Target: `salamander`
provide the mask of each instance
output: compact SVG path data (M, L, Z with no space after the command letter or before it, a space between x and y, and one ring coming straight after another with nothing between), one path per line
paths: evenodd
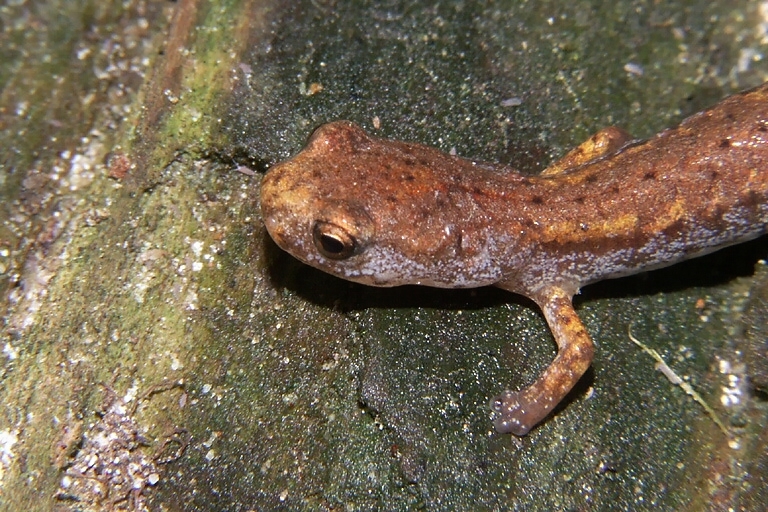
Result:
M768 84L732 96L643 142L614 127L604 129L537 176L523 175L508 167L469 160L422 145L373 137L351 121L335 121L316 128L301 152L268 170L261 183L260 208L267 231L278 246L305 263L342 278L364 284L384 287L414 284L448 288L494 286L531 298L541 309L558 346L557 356L533 384L519 391L505 391L491 401L497 431L522 436L546 417L591 365L595 346L572 304L573 296L590 283L666 266L760 236L768 227Z

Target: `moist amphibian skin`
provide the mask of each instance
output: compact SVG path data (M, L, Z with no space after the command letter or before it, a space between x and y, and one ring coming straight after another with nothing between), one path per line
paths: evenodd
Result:
M572 298L584 284L665 266L765 234L768 226L768 83L731 97L646 141L633 141L616 127L603 130L538 176L524 176L507 167L470 161L422 145L374 138L349 121L332 122L316 129L301 153L269 170L261 185L261 209L266 228L278 246L309 265L345 279L374 286L417 284L448 288L495 286L530 298L540 306L558 345L557 357L533 384L520 391L506 391L492 400L498 432L525 435L558 404L588 368L593 358L594 345L573 307Z

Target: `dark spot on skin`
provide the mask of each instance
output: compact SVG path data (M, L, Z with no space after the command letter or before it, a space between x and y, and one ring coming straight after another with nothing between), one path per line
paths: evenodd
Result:
M420 161L419 159L419 164L424 167L428 167L430 166L430 162L428 160L422 159Z
M397 199L392 195L389 195L385 197L385 200L390 203L397 203Z
M267 179L271 179L272 181L271 186L275 187L276 188L280 188L284 177L284 175L282 174L273 175L275 174L271 175L267 175Z
M731 144L729 140L727 139L722 139L719 144L719 147L722 148L726 148L730 147Z
M414 220L416 220L418 224L420 224L429 219L433 217L432 210L427 208L418 208L414 210Z
M677 240L681 239L681 234L686 233L686 224L683 220L679 219L670 223L660 231L664 235L664 240Z
M730 121L732 121L736 118L735 117L732 113L728 112L727 114L726 112L725 118Z
M761 203L761 196L757 192L753 190L748 190L746 198L742 202L742 204L752 210L754 216L758 208Z
M621 191L619 187L617 185L613 185L610 189L613 194L619 195Z
M713 170L710 173L710 179L713 181L715 181L719 179L719 174L717 171Z
M416 165L416 161L415 160L411 158L408 158L403 161L404 165L409 166L407 167L412 167Z
M721 204L717 204L712 210L710 214L712 218L717 219L722 219L725 214L726 214L728 210L724 208Z
M544 202L542 197L537 195L538 196L533 196L531 199L531 203L539 205L544 203L542 202Z
M586 182L589 183L594 183L598 181L598 176L595 174L589 174L585 179Z
M415 180L415 178L413 175L409 174L402 176L402 180L410 182Z
M643 176L643 180L654 180L656 177L656 173L652 171L647 171Z
M575 198L574 201L579 204L584 204L585 202L585 197L583 196L579 196Z

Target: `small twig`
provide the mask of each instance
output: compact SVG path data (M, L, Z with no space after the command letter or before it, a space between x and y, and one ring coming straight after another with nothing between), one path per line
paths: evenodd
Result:
M181 458L191 442L191 434L189 434L188 430L183 428L176 428L172 434L167 437L155 455L154 458L157 464L165 464L173 462ZM166 450L174 443L178 445L177 450L173 453L165 455Z
M630 323L628 327L628 335L631 341L652 357L656 362L656 368L664 374L670 382L680 387L690 396L703 407L706 412L714 422L726 436L730 438L731 434L717 414L693 388L690 384L677 375L664 361L659 353L655 350L645 345L633 336Z
M170 381L166 380L157 384L151 386L139 397L135 401L130 410L131 415L135 414L140 404L151 397L155 394L162 393L169 390L179 388L183 389L185 385L183 379L182 380Z

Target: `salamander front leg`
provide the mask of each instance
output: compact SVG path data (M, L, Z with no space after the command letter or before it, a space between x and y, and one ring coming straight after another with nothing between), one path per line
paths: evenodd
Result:
M537 301L541 308L558 345L558 354L552 363L531 386L518 392L506 391L492 400L492 408L500 415L495 421L496 430L501 433L512 433L519 436L525 435L537 424L545 418L573 387L589 367L593 359L594 349L593 343L572 305L571 295L560 288L546 290Z
M556 162L552 164L539 175L543 176L552 176L560 174L576 168L606 156L617 151L633 139L629 133L618 127L612 126L603 129L593 135L586 141L582 143Z

